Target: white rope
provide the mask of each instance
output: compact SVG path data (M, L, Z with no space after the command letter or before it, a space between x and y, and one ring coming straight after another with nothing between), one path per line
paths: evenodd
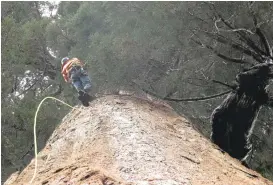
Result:
M41 106L43 102L47 99L51 99L56 100L73 109L77 109L68 104L54 97L52 97L48 96L50 97L45 97L40 103L37 108L34 119L34 125L33 130L34 136L34 140L35 156L35 168L33 176L30 182L29 183L29 184L33 184L32 183L36 176L37 171L38 161L37 157L38 157L37 147L37 143L36 128L36 122L38 113Z

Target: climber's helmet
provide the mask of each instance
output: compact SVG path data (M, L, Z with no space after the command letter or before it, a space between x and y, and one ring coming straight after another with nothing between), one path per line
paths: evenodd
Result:
M68 57L64 57L61 61L61 63L63 66L65 62L66 63L69 59Z

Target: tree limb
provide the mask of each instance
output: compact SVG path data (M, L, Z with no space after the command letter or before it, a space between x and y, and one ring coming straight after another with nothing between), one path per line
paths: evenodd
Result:
M40 78L37 79L26 89L18 95L15 96L19 97L24 94L28 91L35 85L36 85L39 80L40 82Z
M234 90L236 89L236 86L233 86L217 80L212 80L212 82L220 84L230 88Z
M266 37L261 30L254 12L252 8L253 7L249 7L249 10L252 16L253 22L255 26L257 35L259 36L261 41L262 41L263 46L264 45L266 52L267 55L272 57L273 56L272 52L273 52L268 41Z
M252 40L251 38L247 37L245 33L241 30L240 31L236 31L236 32L238 35L240 40L241 40L245 43L251 48L258 52L257 54L259 55L261 54L259 53L264 54L266 53L263 51L257 46L256 45ZM236 30L236 28L234 27L225 20L222 16L216 9L215 5L212 3L207 3L212 6L213 9L216 14L225 25L232 30ZM257 56L253 56L253 58L261 63L261 61ZM255 17L256 22L255 20L256 24L257 24L257 21Z
M238 35L240 40L247 44L247 45L255 51L259 52L257 53L265 54L265 52L258 47L255 43L242 32L240 31L239 31L235 33L239 34ZM222 22L231 29L236 29L228 23L221 15L219 15Z
M219 19L214 22L216 23L214 23L216 28L218 32L222 31L227 32L235 32L242 31L247 32L251 34L256 34L254 33L250 30L243 28L236 28L228 30L222 29L217 26L217 22L221 21L221 19Z
M210 33L209 32L205 32L210 38L214 39L219 42L223 44L228 45L235 49L239 51L241 51L245 54L252 57L257 61L261 63L263 63L263 60L261 59L261 55L257 54L255 51L251 51L249 48L245 48L245 47L237 43L232 40L227 38L222 35Z
M272 56L272 51L269 43L266 37L263 33L260 28L256 28L256 32L257 34L260 38L265 48L266 52L267 55L272 57L273 55Z
M208 96L202 97L189 98L181 99L177 99L165 97L164 96L163 100L173 101L180 102L184 101L183 102L199 101L202 101L217 98L215 97L219 97L230 93L231 92L233 91L231 90L230 90L220 93Z
M208 45L206 45L202 43L199 41L192 39L193 41L199 45L204 46L209 49L213 51L216 55L225 60L230 62L243 64L246 63L250 63L246 61L245 61L241 58L232 58L224 55L215 50L214 48Z
M198 101L202 101L216 98L227 94L231 92L233 91L231 90L230 90L220 93L208 96L202 97L186 98L182 99L178 99L166 97L163 97L159 95L148 90L141 87L137 83L133 82L134 83L139 87L140 87L141 90L148 94L156 97L163 100L179 102L187 102Z
M43 70L42 75L36 78L35 81L26 89L22 91L24 92L22 92L18 95L16 96L19 97L28 91L33 87L40 81L44 79L43 78L45 75L47 67L47 63L45 63L45 66Z

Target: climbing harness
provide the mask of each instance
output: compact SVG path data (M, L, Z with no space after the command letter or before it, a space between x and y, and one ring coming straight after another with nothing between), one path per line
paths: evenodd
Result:
M35 156L35 168L33 176L30 182L28 183L32 184L32 183L35 178L37 171L38 160L37 157L38 157L37 150L37 145L36 130L36 119L40 108L43 102L47 99L51 99L56 100L73 109L77 109L72 106L54 97L47 96L49 97L45 97L39 104L36 111L34 119L34 125L33 129L34 135L34 140Z

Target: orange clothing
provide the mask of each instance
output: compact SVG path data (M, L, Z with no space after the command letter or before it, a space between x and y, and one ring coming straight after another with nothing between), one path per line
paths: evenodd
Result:
M63 76L65 81L68 82L69 78L69 73L72 68L72 67L76 66L80 66L82 67L84 65L83 62L82 62L77 58L73 58L69 60L62 65L62 70L61 72Z

